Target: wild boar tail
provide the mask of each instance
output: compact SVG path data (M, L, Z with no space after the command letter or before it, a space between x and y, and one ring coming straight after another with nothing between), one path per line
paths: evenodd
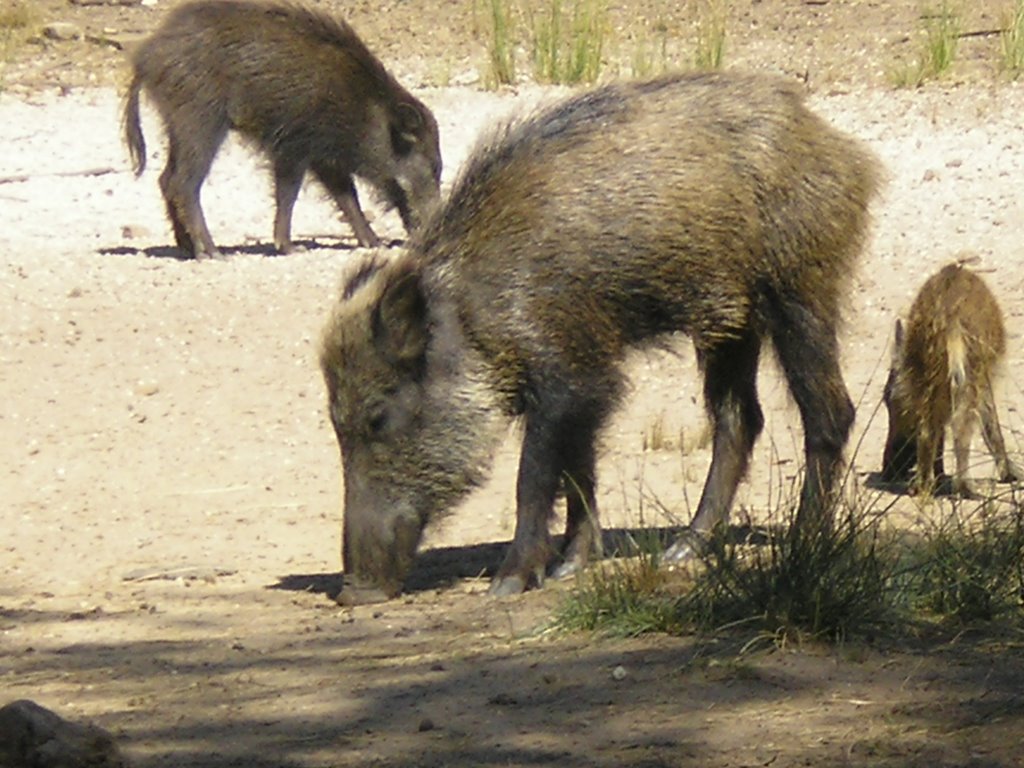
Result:
M146 148L141 126L139 112L139 96L142 85L141 77L137 74L133 78L126 99L123 118L124 136L130 155L134 172L137 177L145 170L146 162Z
M964 387L967 381L967 350L964 332L959 322L955 322L947 337L946 344L946 349L950 387L954 395Z

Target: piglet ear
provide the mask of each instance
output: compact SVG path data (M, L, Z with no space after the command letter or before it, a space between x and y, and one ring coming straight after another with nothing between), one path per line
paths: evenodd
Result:
M373 340L379 351L393 364L410 370L417 374L422 372L429 338L427 300L422 288L421 275L411 268L398 269L390 278L373 312L372 319Z
M407 156L419 142L421 133L424 127L424 119L421 113L412 105L407 103L399 103L395 109L395 119L391 126L391 137L392 147L398 156Z

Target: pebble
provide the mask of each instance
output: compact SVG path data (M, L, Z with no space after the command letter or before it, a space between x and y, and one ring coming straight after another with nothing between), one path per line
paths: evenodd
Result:
M155 380L149 379L142 379L137 382L135 388L135 393L139 396L150 396L154 395L160 391L160 386Z
M59 41L67 41L82 39L82 30L76 25L69 22L53 22L43 27L43 34L46 38Z

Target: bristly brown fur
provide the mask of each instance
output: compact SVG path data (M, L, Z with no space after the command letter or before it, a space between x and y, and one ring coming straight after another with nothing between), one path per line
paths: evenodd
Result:
M600 539L596 503L596 435L624 393L622 362L627 351L680 330L692 336L703 372L705 397L715 430L712 464L692 527L698 538L725 519L763 423L755 382L764 341L773 345L803 419L807 471L798 520L801 525L827 524L854 411L839 368L837 326L849 281L868 233L870 205L881 183L882 170L872 154L808 110L797 87L779 78L731 73L668 76L643 83L618 83L591 90L499 128L473 152L442 211L412 238L409 255L376 272L369 287L339 305L324 351L335 426L343 441L348 563L363 580L393 585L403 578L380 553L404 539L409 521L442 515L484 475L478 470L494 450L493 418L519 416L523 422L515 540L491 587L501 595L541 582L551 565L558 576L580 569ZM566 497L566 544L556 553L547 526L558 494Z
M362 261L352 273L347 275L341 292L341 300L345 301L351 299L353 295L384 267L386 261L375 255Z
M968 476L968 451L975 422L980 419L984 439L995 460L1000 481L1020 479L1020 472L1009 460L998 421L992 387L1006 344L1002 315L996 299L981 278L958 263L949 264L924 283L910 310L905 327L897 320L893 363L884 393L889 415L889 429L883 461L883 478L889 481L907 480L916 465L911 492L933 493L943 474L944 431L949 424L952 428L957 466L952 485L953 492L966 496L977 495Z
M393 78L346 22L303 4L266 0L198 0L175 7L157 30L132 52L133 77L124 103L123 132L137 175L145 168L146 148L139 117L140 93L144 89L164 121L168 140L167 164L159 181L178 248L196 258L218 255L200 205L200 188L228 131L232 129L270 157L275 189L274 247L282 254L291 250L291 213L306 173L312 174L331 195L363 247L380 244L362 211L352 178L362 178L387 206L397 209L408 231L414 229L433 212L438 201L441 164L437 125L431 111Z

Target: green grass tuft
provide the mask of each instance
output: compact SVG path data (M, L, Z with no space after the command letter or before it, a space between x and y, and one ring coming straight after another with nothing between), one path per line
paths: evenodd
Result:
M536 0L522 3L517 12L511 0L485 0L487 16L487 40L488 62L484 80L486 86L491 88L514 83L516 79L516 47L525 36L525 48L529 51L534 79L538 82L572 85L597 82L602 69L604 49L607 37L607 0ZM478 18L477 6L474 0L474 19Z
M940 77L950 69L956 57L960 31L959 15L944 1L937 11L925 18L926 44L924 59L926 72L933 77Z
M629 548L628 558L601 563L580 577L577 589L565 598L554 619L555 627L570 631L592 631L613 636L631 636L644 633L713 633L732 628L752 633L753 641L781 644L807 639L839 642L881 636L904 638L936 620L955 625L1000 621L1018 627L1024 625L1024 507L1015 497L1008 503L983 502L967 515L958 508L939 524L899 532L885 527L885 510L877 510L877 498L858 500L857 505L842 505L834 525L802 530L793 525L795 502L785 501L761 534L741 540L721 529L710 537L699 563L675 570L659 567L663 543L654 536Z
M607 9L604 0L572 0L571 7L564 6L562 0L547 0L546 5L539 11L528 10L527 16L531 35L531 55L535 79L539 82L571 85L596 82L601 72L603 52L607 33Z
M770 525L762 543L737 542L721 531L710 538L701 563L680 573L659 568L660 549L648 545L626 560L612 562L581 578L580 586L562 605L554 623L562 629L595 631L613 635L632 635L644 632L712 632L728 626L742 625L760 637L774 637L779 643L799 636L838 640L872 632L894 620L890 594L899 559L877 523L866 524L861 516L850 512L832 528L801 531L791 524L793 515L780 525Z
M1014 502L1009 510L991 508L984 503L965 515L957 507L925 533L908 554L908 571L914 607L927 613L962 624L1024 617L1024 508Z
M694 64L697 70L704 71L709 71L721 69L724 62L726 32L727 4L726 0L702 0L698 6L697 29L697 37L694 58Z
M1024 0L1017 0L1015 7L1007 16L1001 36L1002 69L1015 79L1024 74Z
M493 88L514 83L516 78L516 72L513 37L514 22L511 3L507 0L485 0L488 4L487 8L489 24L488 49L488 67L484 80L487 88Z
M554 620L555 627L564 631L594 631L608 636L628 637L655 632L677 634L683 631L678 605L681 598L670 588L672 573L660 567L661 543L654 546L633 546L629 557L607 561L580 577L578 586L558 607Z
M741 547L718 536L712 538L705 560L706 567L684 604L690 625L703 630L739 623L751 625L764 634L783 640L803 637L839 641L874 632L894 619L889 590L899 560L877 523L867 524L861 515L849 512L832 528L801 530L792 524L792 515L780 527L771 526L764 546Z
M922 15L924 39L921 49L915 62L895 69L892 73L892 82L898 87L919 87L926 81L942 77L952 66L956 58L961 29L958 13L947 1L943 0L939 8Z

